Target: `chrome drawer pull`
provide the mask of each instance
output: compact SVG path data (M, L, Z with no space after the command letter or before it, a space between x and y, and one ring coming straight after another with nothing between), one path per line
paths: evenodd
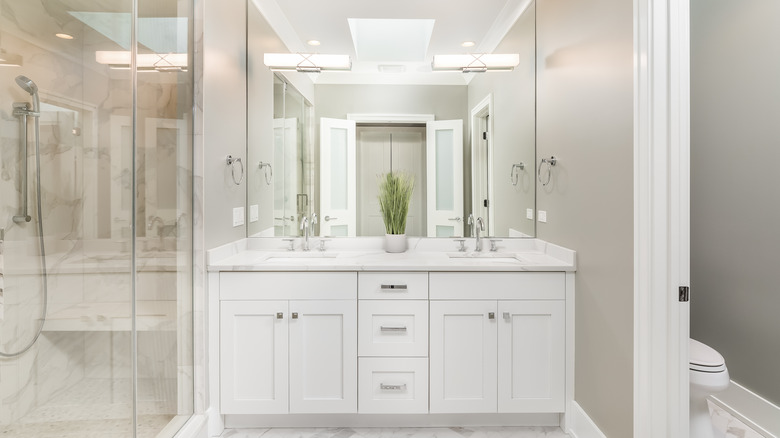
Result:
M380 330L382 331L399 332L406 332L408 327L404 326L380 326Z
M403 284L383 284L380 286L381 290L407 290L407 285Z
M388 384L380 383L380 389L385 390L406 390L407 386L406 384Z
M279 319L283 319L283 314L282 312L278 312L276 315L276 318Z

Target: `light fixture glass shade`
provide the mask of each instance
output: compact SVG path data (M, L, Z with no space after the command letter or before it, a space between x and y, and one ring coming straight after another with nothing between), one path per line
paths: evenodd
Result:
M461 71L465 73L475 72L498 71L510 71L519 64L519 54L460 54L456 55L434 55L433 60L432 67L434 71Z
M164 54L152 53L136 54L137 69L142 70L175 71L187 70L188 62L188 55L185 53L170 53ZM96 62L120 69L129 68L131 63L131 51L96 51Z
M347 71L351 70L351 58L347 55L314 54L294 53L264 53L264 64L272 70L279 71L295 71L311 73L317 73L321 71Z

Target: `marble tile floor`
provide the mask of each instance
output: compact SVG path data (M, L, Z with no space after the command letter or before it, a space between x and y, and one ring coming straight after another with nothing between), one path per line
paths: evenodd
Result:
M131 388L129 379L85 379L65 390L58 393L43 405L36 408L18 421L8 425L0 425L0 437L37 438L128 438L132 437L132 420ZM154 438L176 415L167 413L170 409L166 407L166 403L155 401L141 401L138 405L138 438ZM139 387L139 396L143 400L145 395L143 389Z
M449 427L407 428L372 428L356 427L354 428L283 428L261 429L226 429L220 437L225 438L382 438L542 438L569 438L559 427Z
M730 414L715 403L708 401L710 413L715 430L721 433L723 438L765 438L764 436Z

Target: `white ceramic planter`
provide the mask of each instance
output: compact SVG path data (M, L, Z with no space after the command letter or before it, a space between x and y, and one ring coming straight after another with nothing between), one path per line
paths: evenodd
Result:
M386 234L385 245L386 252L393 253L399 253L407 251L407 238L405 234Z

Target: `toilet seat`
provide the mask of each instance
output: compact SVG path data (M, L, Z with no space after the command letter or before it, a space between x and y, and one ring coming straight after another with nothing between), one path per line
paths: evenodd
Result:
M725 361L721 354L707 345L693 339L689 339L689 369L693 371L709 373L718 373L726 371Z

